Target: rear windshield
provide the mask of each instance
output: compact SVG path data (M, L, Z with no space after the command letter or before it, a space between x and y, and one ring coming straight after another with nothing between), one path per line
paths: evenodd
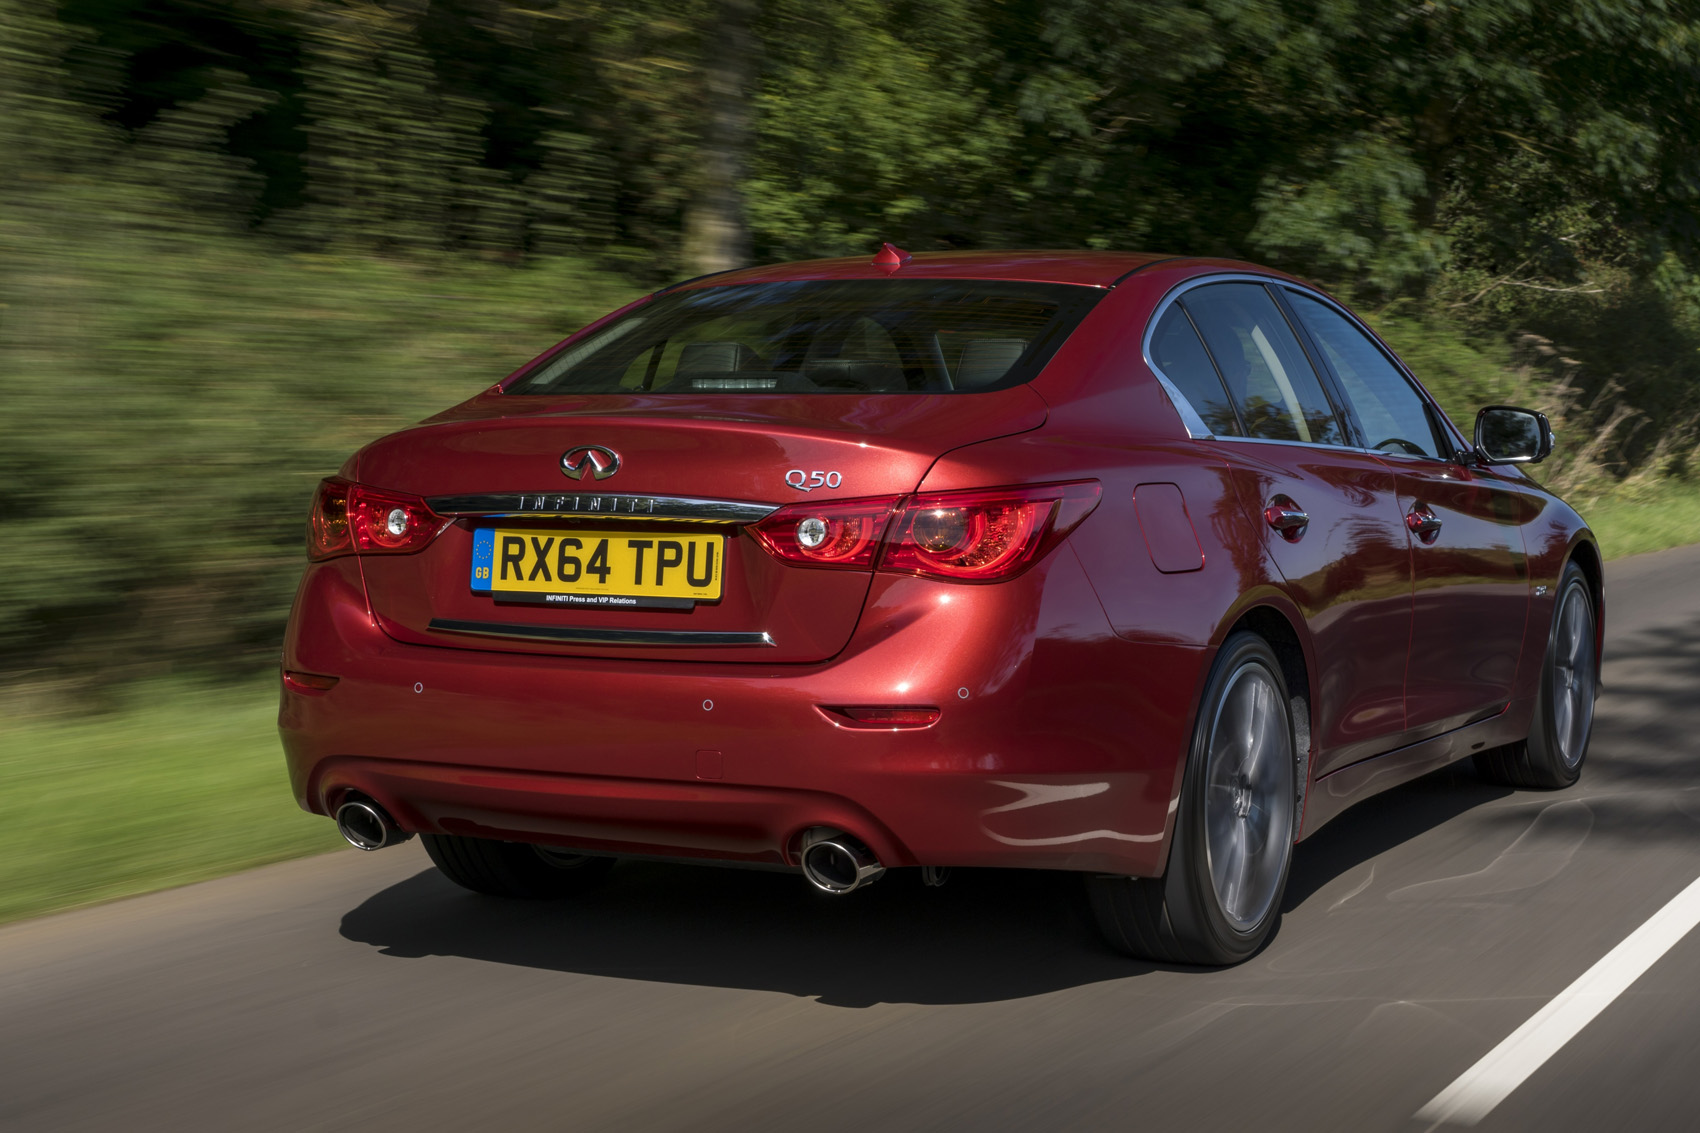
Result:
M1104 291L1076 285L972 280L879 280L875 281L799 281L723 286L663 293L523 375L507 392L522 394L587 393L935 393L991 390L1026 382L1039 371Z

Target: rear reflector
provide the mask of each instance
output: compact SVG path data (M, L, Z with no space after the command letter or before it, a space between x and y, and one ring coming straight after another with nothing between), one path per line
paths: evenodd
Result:
M320 483L310 516L307 537L309 558L316 561L347 554L409 554L424 549L450 522L434 513L421 497L374 488L331 477Z
M857 707L835 707L822 709L834 722L845 727L873 729L899 729L928 727L937 722L942 713L935 707L901 706L879 707L861 706Z
M338 683L339 677L286 670L282 674L285 685L295 691L312 693L328 691Z

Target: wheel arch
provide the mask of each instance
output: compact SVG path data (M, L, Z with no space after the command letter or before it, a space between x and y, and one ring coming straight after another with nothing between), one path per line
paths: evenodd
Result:
M1280 664L1290 699L1302 702L1292 707L1295 747L1301 763L1295 778L1299 793L1294 831L1300 830L1315 761L1314 738L1318 733L1319 690L1316 686L1313 644L1304 628L1303 618L1285 594L1273 587L1265 587L1247 594L1220 622L1210 640L1211 662L1201 667L1200 683L1194 695L1194 705L1200 707L1222 646L1234 633L1244 630L1256 634L1268 643ZM1171 799L1178 799L1187 759L1180 760ZM1195 707L1187 750L1190 758L1190 737L1197 724Z
M1294 831L1302 828L1301 820L1310 785L1317 706L1307 645L1289 614L1270 604L1258 604L1244 611L1222 636L1221 641L1242 630L1252 632L1267 642L1280 663L1290 702L1293 718L1295 747L1300 763L1295 780L1298 786Z
M1295 768L1296 795L1280 874L1273 883L1272 895L1252 938L1231 937L1231 933L1253 931L1227 919L1231 915L1210 892L1208 833L1211 824L1204 812L1202 778L1210 763L1200 750L1201 727L1211 688L1225 673L1225 663L1236 655L1225 648L1243 633L1264 646L1280 668L1289 697L1310 697L1311 665L1297 624L1274 604L1251 602L1226 619L1215 639L1196 701L1186 758L1177 766L1177 793L1172 795L1161 877L1145 878L1088 875L1093 912L1111 944L1133 954L1187 964L1222 964L1243 960L1260 948L1281 912L1281 893L1290 869L1292 846L1301 828L1309 767L1308 742L1302 768ZM1308 731L1309 709L1292 715L1296 733ZM1262 844L1270 849L1282 843L1273 839ZM1228 937L1213 927L1219 921Z

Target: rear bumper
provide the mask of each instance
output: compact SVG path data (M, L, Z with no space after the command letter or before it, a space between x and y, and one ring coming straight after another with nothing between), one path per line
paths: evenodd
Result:
M279 723L296 799L307 810L327 814L351 790L371 795L408 830L499 838L606 851L794 864L797 839L811 825L841 828L863 839L885 863L1075 869L1151 875L1161 872L1186 730L1205 658L1202 650L1124 641L1113 634L1077 562L1065 545L1040 568L1005 585L969 587L881 576L850 646L830 663L808 665L666 663L523 655L397 643L369 615L353 559L309 567L291 618L283 667L339 677L326 693L283 690ZM927 729L878 732L835 725L822 705L934 704L942 717Z

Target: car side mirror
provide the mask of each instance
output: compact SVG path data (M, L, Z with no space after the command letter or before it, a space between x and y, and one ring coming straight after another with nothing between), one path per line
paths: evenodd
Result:
M1489 463L1538 463L1551 454L1555 439L1549 420L1545 415L1528 409L1506 406L1493 406L1480 409L1475 424L1474 437L1476 454Z

